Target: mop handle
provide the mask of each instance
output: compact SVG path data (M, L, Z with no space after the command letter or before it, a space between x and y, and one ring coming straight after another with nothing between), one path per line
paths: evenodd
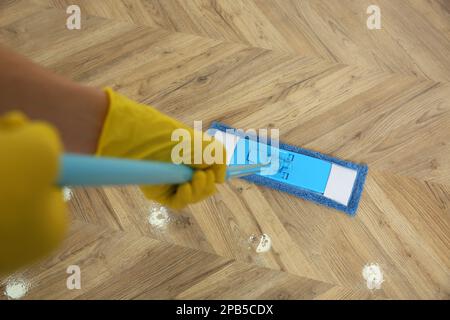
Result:
M147 185L170 184L179 184L191 181L195 170L185 165L165 162L121 159L97 157L74 154L64 154L60 160L60 175L57 182L58 186L85 187L112 186L125 185ZM239 178L254 174L260 173L261 169L271 164L269 163L255 163L253 164L233 165L227 166L226 179Z
M80 187L97 186L120 185L150 185L173 184L180 184L191 181L194 171L191 167L184 165L179 165L165 162L134 160L88 156L73 154L65 154L61 157L60 164L61 169L57 185L62 186ZM264 163L257 163L255 164L233 165L227 167L226 179L237 178L259 173L261 169L269 165Z
M89 156L70 154L64 154L60 160L60 174L57 185L62 186L80 187L95 186L120 185L150 185L173 184L179 184L191 181L193 173L193 169L185 165L178 165L166 162L144 161L121 159Z

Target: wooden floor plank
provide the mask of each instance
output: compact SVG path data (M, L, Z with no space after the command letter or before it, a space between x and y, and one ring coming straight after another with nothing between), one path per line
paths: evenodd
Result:
M368 0L327 1L288 0L283 2L258 0L195 0L189 1L171 0L167 1L153 0L88 1L84 0L71 1L63 0L33 0L39 3L65 9L70 4L78 4L89 14L180 32L194 34L218 40L224 40L277 51L294 52L301 54L319 55L334 62L371 67L423 77L439 81L449 81L450 60L446 54L450 48L449 32L450 28L449 10L444 1L435 0L429 1L425 4L423 0L400 0L396 1L382 0L375 3L381 8L382 30L370 30L366 29L367 8L374 3Z

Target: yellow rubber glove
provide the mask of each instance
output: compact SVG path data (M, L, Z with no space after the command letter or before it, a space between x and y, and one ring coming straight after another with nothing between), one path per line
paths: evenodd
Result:
M98 145L97 155L124 158L172 162L171 156L173 147L179 143L171 140L173 131L180 128L188 130L192 137L194 133L193 129L162 113L151 107L137 103L107 88L106 91L109 97L109 108ZM177 185L145 186L141 187L146 197L175 209L180 209L191 203L197 202L213 194L216 190L215 183L224 183L226 172L226 165L224 160L219 164L189 164L192 167L196 169L191 182ZM211 139L210 142L203 141L203 150L194 150L201 153L200 159L202 159L203 151L206 147L221 149L222 157L225 160L225 149L219 141ZM192 145L190 157L192 163L194 159L193 137L189 143Z
M1 152L0 165L0 274L5 275L39 258L44 256L57 247L64 237L67 224L66 208L61 190L54 185L58 174L59 158L62 148L58 135L53 128L43 123L35 122L30 122L22 115L18 113L11 113L0 118L0 148Z

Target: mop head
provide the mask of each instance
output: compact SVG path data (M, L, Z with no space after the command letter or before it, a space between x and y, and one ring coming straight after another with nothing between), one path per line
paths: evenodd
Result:
M214 122L208 131L209 134L222 142L227 150L227 165L239 165L260 162L270 162L271 153L272 151L262 153L257 149L276 150L278 154L279 164L275 172L254 174L241 178L252 183L288 193L304 199L342 211L350 215L355 215L358 207L368 169L367 165L350 162L339 159L313 151L294 146L281 143L276 148L265 141L263 142L256 136L246 134L241 130L236 130L222 123ZM265 153L266 157L260 156Z

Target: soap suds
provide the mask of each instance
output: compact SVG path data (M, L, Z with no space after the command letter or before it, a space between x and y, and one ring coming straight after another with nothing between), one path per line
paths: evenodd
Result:
M73 191L68 187L64 187L63 190L63 198L65 202L67 202L71 200L73 195Z
M367 288L371 290L377 289L381 289L381 285L384 281L383 274L378 264L369 264L365 265L362 272L362 276L363 276L367 283Z
M30 289L31 285L28 281L22 278L12 278L8 280L7 281L5 286L4 295L7 296L9 300L10 299L16 300L24 297Z
M151 206L149 211L148 222L154 227L160 229L165 229L169 223L170 219L169 214L167 208L163 207L164 206L154 205L156 206Z
M262 234L260 238L260 241L256 250L257 253L263 253L268 252L271 248L271 246L272 242L270 236L266 234Z
M252 249L252 248L258 253L263 253L268 252L271 248L272 241L271 240L270 236L266 234L263 234L259 236L253 235L252 234L248 240L248 241L250 245L247 249Z

